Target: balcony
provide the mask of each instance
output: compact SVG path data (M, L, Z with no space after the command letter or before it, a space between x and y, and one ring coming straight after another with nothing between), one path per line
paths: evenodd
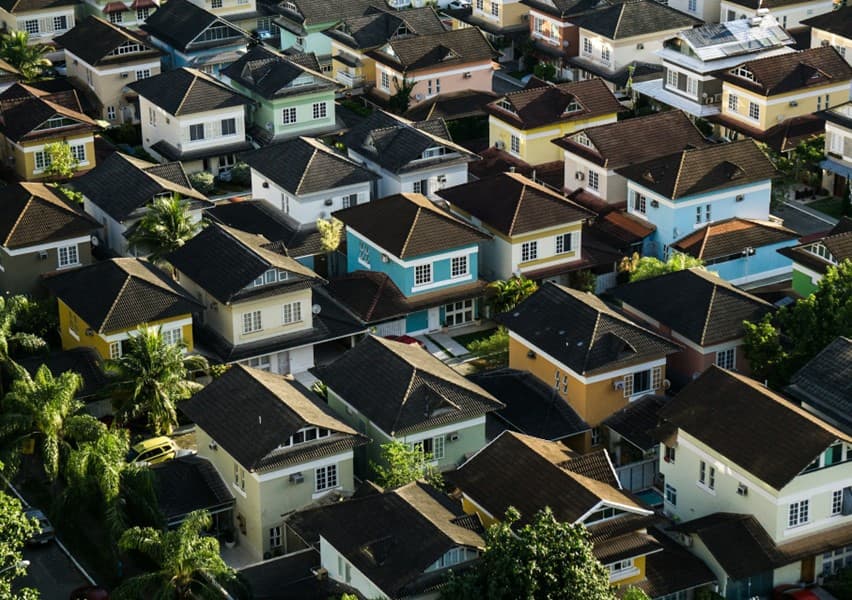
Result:
M336 76L337 81L349 88L355 89L364 85L364 77L359 75L352 74L345 71L339 71Z

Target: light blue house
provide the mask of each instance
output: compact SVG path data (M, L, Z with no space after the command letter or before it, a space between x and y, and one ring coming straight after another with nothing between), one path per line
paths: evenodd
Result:
M375 326L379 335L417 334L471 323L480 317L480 299L487 283L479 279L479 243L489 238L486 234L438 207L421 194L404 193L386 197L372 202L337 211L333 214L346 225L346 260L348 276L330 281L329 291L368 324Z
M218 75L219 71L235 61L246 52L250 36L243 30L222 18L186 0L171 0L155 12L142 27L148 34L150 43L165 53L162 60L164 71L184 67L196 68L210 74Z
M776 175L776 169L754 141L749 139L736 142L684 150L659 158L625 167L616 171L628 180L628 213L657 227L655 232L645 240L643 254L663 259L667 256L671 245L712 223L735 218L764 221L769 220L772 178Z

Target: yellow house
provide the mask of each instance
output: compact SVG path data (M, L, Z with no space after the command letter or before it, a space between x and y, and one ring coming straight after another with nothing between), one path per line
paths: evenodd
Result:
M96 165L93 133L99 128L95 122L83 113L77 94L72 88L57 92L48 92L31 85L16 83L0 94L0 154L5 165L12 166L19 177L25 180L37 180L45 177L45 169L50 165L50 157L44 148L49 144L60 142L68 145L77 164L77 171L87 171Z
M646 527L656 520L652 511L623 491L605 449L581 456L559 443L508 431L504 431L488 445L462 465L453 475L453 481L461 495L463 511L477 515L486 526L502 519L509 507L514 507L521 514L519 525L529 523L537 512L549 506L558 522L583 524L589 532L595 558L607 568L611 584L616 587L637 586L651 590L654 597L686 597L679 594L714 581L712 573L687 552L650 533ZM669 587L660 589L657 581L648 581L648 576L669 582Z
M193 349L192 314L203 308L164 273L146 261L134 258L116 258L47 277L45 284L57 299L62 349L67 350L79 347L92 347L105 359L118 359L126 349L126 342L141 324L160 327L164 338L169 343L184 343L189 352Z
M827 46L750 61L723 73L718 77L723 81L721 111L718 116L711 118L721 130L723 136L733 140L741 134L766 143L780 152L792 149L801 139L822 133L824 121L812 114L848 102L850 83L852 79L852 68L834 47Z
M557 84L543 84L510 93L485 106L489 117L489 145L501 149L531 165L559 161L563 158L561 150L552 144L551 140L581 129L615 122L618 114L623 108L606 84L599 79Z
M572 447L580 452L602 445L600 423L632 401L650 393L662 393L667 384L665 377L666 356L681 350L677 345L619 314L594 295L546 282L541 288L511 312L500 315L497 319L509 330L509 367L531 373L556 391L592 429L589 436L572 438Z

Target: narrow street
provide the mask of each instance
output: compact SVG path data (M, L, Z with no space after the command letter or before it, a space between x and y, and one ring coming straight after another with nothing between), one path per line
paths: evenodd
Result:
M38 589L42 600L68 600L70 592L78 587L89 584L88 580L76 567L56 542L54 540L45 546L27 547L24 551L24 559L30 561L26 577L16 579L16 587L29 587Z

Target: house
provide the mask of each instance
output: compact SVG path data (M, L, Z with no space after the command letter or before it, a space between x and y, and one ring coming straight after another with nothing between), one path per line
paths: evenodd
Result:
M831 190L835 196L843 197L852 177L852 102L847 102L838 106L832 107L820 114L825 120L825 138L824 145L826 156L820 165L823 169L823 176L822 187Z
M164 71L184 67L195 68L214 75L233 62L246 52L249 36L246 32L224 19L194 4L188 0L171 0L147 19L142 28L148 35L149 42L166 54L162 59Z
M199 456L210 461L221 478L230 483L229 490L234 496L234 522L229 525L238 532L238 543L256 560L289 550L284 529L284 516L330 495L346 495L354 492L353 465L353 449L367 442L366 438L333 416L328 408L308 390L293 381L275 374L235 364L191 398L179 404L181 411L195 423Z
M255 105L250 108L251 135L259 143L265 144L304 135L316 135L333 131L337 128L335 105L335 93L341 86L329 77L319 72L315 57L308 55L285 56L258 44L222 72L223 79L236 90L252 99Z
M373 443L356 453L356 475L362 479L368 476L371 462L382 463L381 445L397 440L430 454L436 468L443 471L455 468L471 453L476 452L486 444L486 414L502 408L502 404L490 394L420 347L370 335L328 365L316 368L312 371L328 388L328 405L340 419L371 439Z
M181 456L151 466L158 508L169 530L176 528L195 510L204 510L211 516L212 524L208 530L209 534L220 535L234 530L234 515L235 495L210 461L197 454Z
M7 294L33 294L41 290L40 277L53 271L71 269L92 263L92 236L99 228L99 224L74 206L60 190L40 183L23 182L0 187L0 290Z
M811 114L848 102L852 80L852 68L833 47L820 47L782 55L752 60L719 74L723 83L721 113L711 118L726 139L736 139L739 134L764 142L778 151L792 150L800 141L821 134L823 130L823 119ZM799 122L796 134L791 140L788 134L785 146L780 145L777 133L793 120Z
M83 113L79 98L73 89L52 92L33 85L17 83L0 93L0 156L19 178L28 181L45 178L45 169L50 165L50 156L44 148L49 144L61 142L69 145L76 164L76 171L87 171L95 166L94 132L100 129L95 121Z
M102 225L102 230L99 234L99 241L119 256L139 252L130 246L127 240L128 233L144 215L153 201L158 198L177 196L187 201L191 220L195 222L200 221L202 212L212 205L203 195L193 189L180 163L155 164L116 152L108 157L96 168L73 181L72 187L83 195L84 211ZM121 190L116 190L116 182L121 182Z
M687 29L664 41L662 49L658 51L663 69L662 79L637 82L632 86L635 92L649 97L654 102L682 110L695 117L704 118L719 114L722 100L722 82L713 74L719 71L730 69L750 60L792 52L793 38L782 29L772 15L762 15L755 18L708 24L691 29Z
M573 80L600 77L621 96L632 100L630 87L635 81L659 77L662 70L659 52L663 46L663 42L682 31L703 24L701 20L653 0L636 0L602 7L573 16L570 20L573 26L578 29L578 53L567 60L573 68Z
M376 599L407 598L424 600L436 596L434 591L448 576L451 570L458 574L475 562L484 549L483 528L477 520L464 514L440 492L423 483L414 482L391 491L370 490L348 501L295 513L287 522L288 528L320 552L320 565L332 581L352 587L363 597Z
M83 0L79 4L78 14L81 20L89 16L93 16L116 25L135 28L143 25L146 21L158 8L161 4L156 0L133 0L120 2L105 0Z
M661 425L657 433L670 460L659 462L665 485L665 511L681 521L673 529L716 575L720 595L730 599L769 594L774 587L783 584L814 582L818 575L829 576L843 565L852 536L852 520L849 516L849 483L852 465L848 460L851 437L748 377L713 366L687 386L661 411Z
M587 266L583 260L583 223L592 218L594 214L546 187L522 175L509 172L442 190L438 194L450 204L450 210L487 232L491 237L481 244L481 269L486 280L509 279L516 273L535 280L543 279L564 281L570 272Z
M830 12L826 12L801 21L801 25L810 27L812 48L829 46L833 47L852 65L852 7L842 6Z
M852 218L842 216L840 220L827 234L810 236L802 241L797 245L780 249L779 253L792 260L792 283L793 289L800 297L806 297L814 292L828 269L847 259L852 259Z
M194 4L235 25L245 31L255 33L260 31L269 32L266 39L271 38L271 26L268 13L264 5L258 6L256 0L190 0ZM264 37L259 34L260 40Z
M422 8L412 8L405 11L372 11L367 14L348 16L333 27L322 33L331 39L332 77L348 89L360 89L366 86L376 84L375 61L366 54L393 40L445 32L446 28L432 5Z
M617 312L594 295L551 283L545 283L510 313L504 313L496 319L509 330L509 367L530 372L547 385L559 386L558 393L592 429L575 450L585 451L602 443L600 423L607 417L629 403L648 393L661 392L666 386L666 357L681 350L679 346Z
M101 403L105 389L110 382L104 367L104 361L97 351L90 347L79 347L65 351L55 351L46 355L36 354L23 357L17 361L33 378L41 366L47 366L53 375L58 375L67 371L71 371L80 375L82 379L82 385L78 390L74 397L88 404L85 409L87 413L103 416L93 409L95 402ZM111 403L108 398L105 403L109 405L109 411L102 414L111 414L112 410Z
M582 523L589 532L593 556L607 568L611 584L618 588L649 585L647 571L669 561L657 559L667 551L649 528L658 520L651 511L633 496L622 490L607 452L603 450L581 456L558 443L506 431L464 463L453 475L453 481L461 495L463 509L487 525L501 520L510 506L520 513L519 527L530 523L538 511L550 506L556 521L573 524ZM669 572L667 590L654 586L655 597L684 593L712 582L712 574L696 560L684 561Z
M669 337L683 347L683 351L668 357L667 371L669 379L680 385L692 380L712 365L747 374L751 372L744 351L744 321L756 322L775 309L773 305L734 286L715 274L699 268L693 268L638 281L617 288L610 291L621 303L622 311L632 318L645 323L662 335Z
M117 359L125 352L127 342L141 324L160 327L164 340L171 344L183 343L190 352L193 348L193 314L201 310L201 305L165 273L146 261L134 258L115 258L46 277L44 283L58 302L59 324L63 351L84 346L94 348L103 359Z
M314 288L325 281L311 270L287 255L286 249L262 236L238 230L213 221L204 230L168 256L177 278L203 305L197 329L201 350L217 362L228 363L239 362L248 366L280 374L303 372L314 365L314 345L338 339L345 341L366 330Z
M406 84L410 85L409 106L414 106L437 95L469 90L492 91L493 58L494 50L478 28L465 28L430 34L390 39L383 45L365 54L375 62L375 86L369 93L381 102L387 103Z
M439 189L468 182L468 163L478 159L477 155L452 142L446 123L440 118L415 123L378 109L347 131L341 138L349 157L379 175L375 197L381 197L402 193L420 193L434 200Z
M529 13L529 9L522 0L473 0L468 7L457 10L445 10L445 14L450 16L453 29L463 29L468 28L479 29L493 46L500 49L500 62L520 59L522 55L521 43L528 30L527 20ZM395 2L403 2L406 0L391 0Z
M614 123L623 108L605 83L598 78L585 81L543 85L509 93L485 107L489 115L489 145L505 151L532 165L562 160L562 153L549 141L590 126Z
M720 18L722 22L755 18L770 12L784 30L796 30L805 26L803 21L812 17L832 12L837 5L832 0L720 0Z
M0 92L4 91L17 82L21 81L22 77L19 70L4 60L0 59Z
M219 175L229 170L237 163L237 154L253 147L246 137L246 105L252 103L249 99L197 69L179 68L129 84L129 88L139 95L143 148L161 162L180 162L188 173L204 171Z
M706 23L720 23L720 2L717 0L669 0L667 5L674 9L684 13L692 15L700 19Z
M671 245L708 224L731 218L768 221L771 195L772 180L776 175L775 167L754 141L746 139L735 142L680 150L668 155L617 169L616 173L628 180L628 214L647 221L656 227L654 233L645 240L644 254L661 258L667 256Z
M347 271L351 276L331 283L330 292L366 323L375 323L368 311L393 311L398 303L397 294L401 296L403 307L412 309L406 314L394 315L396 319L383 325L382 334L416 334L470 323L479 318L482 311L481 300L486 284L479 276L479 243L488 238L486 234L437 206L421 194L406 193L390 196L334 212L334 217L345 223ZM370 281L379 282L379 290L371 291ZM365 304L369 298L374 298L373 302Z
M315 139L301 136L244 155L243 160L251 167L252 197L263 201L288 215L299 224L312 224L319 218L328 218L333 211L369 202L371 198L371 191L378 176L354 161Z
M707 146L708 142L685 113L678 111L666 111L641 117L581 129L551 141L563 151L565 192L571 192L582 189L585 196L591 195L611 205L620 205L627 202L627 181L614 170L619 168L670 154L675 149Z
M5 31L25 31L29 35L29 44L47 44L51 49L46 56L53 60L61 59L62 53L53 40L75 26L75 0L4 0L0 5L0 23Z
M240 579L247 583L255 600L278 600L284 598L338 598L345 594L349 594L361 600L356 589L328 578L318 579L314 573L320 569L321 557L319 552L311 547L240 568L238 572Z
M139 121L134 95L125 90L128 83L160 74L161 67L160 58L162 53L151 46L137 34L127 29L94 16L90 16L79 22L73 29L56 39L65 50L65 62L68 75L80 89L88 89L97 100L100 117L114 125L125 123L135 123Z
M785 391L789 396L801 403L802 407L848 434L852 428L850 417L850 404L852 404L852 340L840 335L793 375Z

